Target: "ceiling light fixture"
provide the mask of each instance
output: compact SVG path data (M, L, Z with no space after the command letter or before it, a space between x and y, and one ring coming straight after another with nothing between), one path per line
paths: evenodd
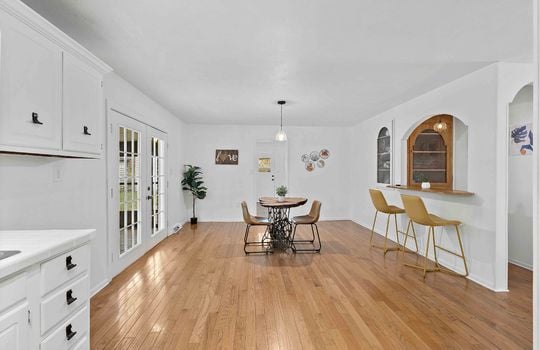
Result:
M447 130L447 124L439 119L439 121L434 124L434 130L439 133L443 132Z
M287 102L283 100L281 100L277 102L281 107L281 113L280 126L280 130L276 133L275 138L276 141L281 142L287 141L287 136L285 132L283 130L283 105Z

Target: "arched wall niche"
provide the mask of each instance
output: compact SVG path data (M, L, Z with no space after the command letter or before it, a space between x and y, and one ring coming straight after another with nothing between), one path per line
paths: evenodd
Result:
M418 132L418 129L423 128L430 119L434 122L443 116L451 118L452 122L452 128L451 135L447 135L452 139L452 144L451 149L447 150L447 154L449 155L451 164L451 180L448 186L440 185L435 187L464 190L467 190L468 184L468 125L461 119L450 113L442 113L440 114L434 114L420 119L415 123L409 127L402 137L402 146L405 151L402 154L402 172L403 174L402 181L410 186L411 170L411 151L409 143L409 139L413 133ZM414 186L419 186L419 184L411 184Z

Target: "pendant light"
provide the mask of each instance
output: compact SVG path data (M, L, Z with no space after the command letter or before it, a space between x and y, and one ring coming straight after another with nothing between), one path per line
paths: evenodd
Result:
M276 133L275 138L276 141L281 142L287 141L287 136L285 132L283 130L283 105L287 102L283 100L281 100L277 102L281 107L281 113L280 126L280 130Z
M440 119L439 120L439 121L434 124L434 130L439 133L443 132L447 130L447 124Z

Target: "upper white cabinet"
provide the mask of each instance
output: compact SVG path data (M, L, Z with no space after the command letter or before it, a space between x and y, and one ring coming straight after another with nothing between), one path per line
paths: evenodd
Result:
M64 92L63 97L63 149L67 151L84 152L98 154L101 152L103 119L103 111L102 76L79 60L66 53L63 59L63 88Z
M0 76L0 104L1 108L0 117L0 139L2 144L17 146L34 147L55 150L61 150L61 105L62 91L61 87L62 67L62 49L42 37L39 33L9 16L3 15L0 18L1 43Z
M0 0L0 152L92 158L101 157L104 134L104 99L102 85L103 75L112 69L62 32L18 0Z

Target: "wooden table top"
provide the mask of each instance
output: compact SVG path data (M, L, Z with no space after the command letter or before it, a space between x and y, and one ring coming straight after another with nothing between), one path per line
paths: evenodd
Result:
M471 196L475 193L460 190L440 189L437 188L423 189L419 187L412 187L403 185L399 186L395 185L388 185L387 188L389 188L401 190L413 191L429 193L436 193L449 195L462 196Z
M303 205L307 202L307 198L295 197L286 197L284 202L279 202L277 198L273 197L261 197L258 202L264 207L284 208L288 208L297 207Z

